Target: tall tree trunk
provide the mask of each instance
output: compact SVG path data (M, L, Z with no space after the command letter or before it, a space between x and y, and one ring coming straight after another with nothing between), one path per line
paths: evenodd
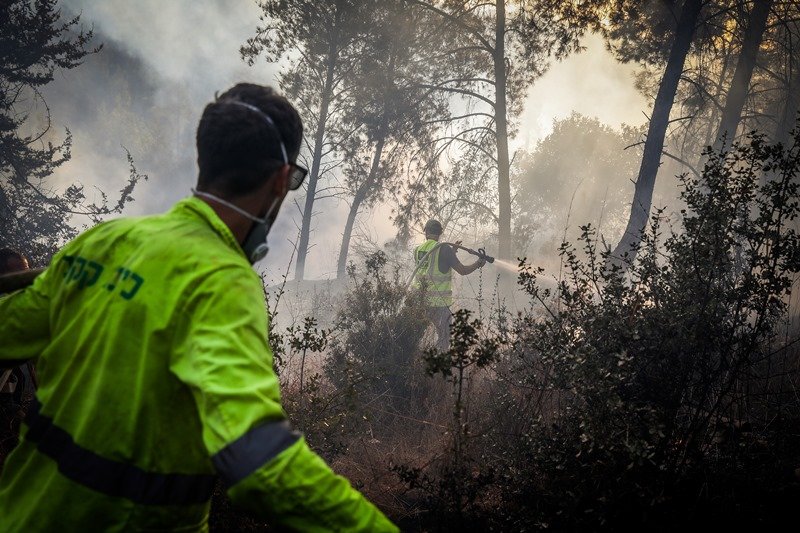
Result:
M375 184L377 174L381 159L386 137L385 127L376 145L370 170L366 180L361 185L356 192L352 201L344 230L337 266L337 279L344 279L346 272L347 260L354 223L359 209L361 205L366 198L370 190Z
M732 54L730 44L725 49L722 61L722 67L718 78L715 84L715 90L712 105L712 114L708 121L704 138L703 147L714 144L714 136L718 122L721 110L717 105L721 99L725 92L723 85L725 81L731 61ZM703 158L702 154L697 154L697 164L698 168L702 166L703 162Z
M506 91L507 87L507 76L505 56L505 37L506 25L505 0L497 0L496 5L495 49L494 56L495 92L495 106L494 113L495 117L497 160L498 173L499 219L498 226L499 247L498 254L500 258L512 259L511 232L510 164L509 159Z
M305 264L308 250L311 223L320 168L327 120L333 91L333 84L338 52L336 45L332 43L329 49L327 61L326 77L322 95L319 115L314 140L314 149L311 168L308 181L307 192L302 218L302 224L298 246L294 280L299 281L304 279Z
M778 109L779 116L776 121L776 125L773 137L773 142L785 145L790 142L790 134L797 124L798 112L800 108L800 69L800 65L794 64L793 58L789 58L792 72L787 85L782 109ZM760 184L764 185L775 176L775 170L767 172L762 172L760 178Z
M367 178L357 190L351 204L343 234L337 266L337 278L342 280L345 276L351 237L357 215L361 205L375 185L382 154L388 134L389 120L387 113L391 91L389 87L394 86L395 76L396 54L390 53L387 73L390 80L385 88L382 96L383 114L382 121L379 127L378 134L371 165Z
M773 0L756 0L748 18L748 25L745 31L742 45L731 85L727 95L725 106L715 141L715 149L723 149L728 147L735 136L747 96L754 67Z
M793 60L792 65L793 72L787 87L785 103L782 114L778 123L774 137L775 141L785 144L789 141L790 134L797 124L798 114L800 107L800 64L796 64Z
M670 114L685 61L691 45L703 0L685 0L676 29L675 39L672 46L664 73L656 97L645 143L643 156L637 180L628 223L621 240L613 252L613 257L618 260L628 253L631 260L635 255L634 245L638 243L648 221L655 181L660 164Z

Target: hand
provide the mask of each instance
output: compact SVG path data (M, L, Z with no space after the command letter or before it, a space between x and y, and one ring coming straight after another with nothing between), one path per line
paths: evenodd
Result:
M460 246L462 244L462 240L458 240L453 243L456 246Z
M478 263L478 268L482 268L488 262L483 258L479 258Z

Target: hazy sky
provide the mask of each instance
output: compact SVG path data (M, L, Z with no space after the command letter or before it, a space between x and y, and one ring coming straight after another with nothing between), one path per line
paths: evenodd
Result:
M55 133L61 135L66 125L74 134L73 160L60 169L57 176L60 186L76 180L111 191L119 190L128 174L123 145L131 151L140 172L148 174L151 180L139 186L128 214L144 214L162 211L187 194L195 179L193 134L199 115L215 93L243 80L272 84L278 67L262 61L255 67L247 67L239 58L238 47L255 32L259 10L253 0L138 0L134 2L118 0L62 0L65 13L81 13L84 26L93 27L104 48L99 54L87 58L83 66L62 74L44 91L54 117ZM621 123L642 124L650 106L634 87L632 66L619 65L604 49L598 37L586 38L587 51L554 65L529 91L518 137L512 143L512 149L531 147L551 130L553 120L568 116L573 110L591 116L617 128ZM347 204L330 200L318 203L316 232L311 238L315 245L307 262L307 277L319 277L333 275ZM272 274L285 270L299 217L296 209L284 209L269 239L273 250L263 266ZM387 207L378 207L372 214L363 214L358 229L379 243L394 236Z

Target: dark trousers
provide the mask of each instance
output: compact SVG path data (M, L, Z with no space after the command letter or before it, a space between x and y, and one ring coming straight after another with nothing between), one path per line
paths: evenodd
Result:
M437 340L435 346L438 351L445 351L449 350L450 344L450 328L452 320L452 314L449 307L427 307L427 313L429 320L433 323L437 336Z
M20 426L25 414L26 407L35 393L35 376L32 364L27 363L13 369L10 381L14 387L14 392L0 392L0 471L1 471L6 458L17 445L19 441Z

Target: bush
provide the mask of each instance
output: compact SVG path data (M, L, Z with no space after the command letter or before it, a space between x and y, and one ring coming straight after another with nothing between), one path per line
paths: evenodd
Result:
M709 160L701 176L680 175L684 207L674 230L665 233L663 212L657 212L639 244L638 259L622 268L610 260L608 248L598 253L597 238L591 226L583 227L583 254L567 243L560 248L566 274L552 297L538 288L535 271L525 268L520 284L548 310L543 319L519 318L516 343L506 362L519 380L514 394L505 396L500 406L518 412L537 394L532 421L508 455L502 457L503 467L526 473L520 478L531 482L521 491L517 481L509 489L513 504L521 507L520 522L571 528L683 522L713 513L712 503L733 497L732 485L772 490L772 482L787 475L800 458L798 449L776 458L776 450L790 451L769 428L775 420L797 415L797 399L774 391L779 382L798 378L778 355L780 325L786 314L794 275L800 270L800 240L792 224L800 213L797 174L800 169L800 142L788 149L767 145L761 136L752 136L746 144L737 145L728 153L705 152Z
M325 368L326 376L339 391L347 391L353 401L362 404L372 404L376 398L383 398L379 405L402 411L409 411L412 403L421 395L420 384L424 382L419 366L420 344L428 324L424 310L422 296L417 290L407 291L407 285L396 269L391 278L385 270L386 258L381 251L367 258L365 275L360 276L354 267L350 269L352 288L345 297L335 322L336 335ZM356 405L352 405L358 413L361 409Z
M447 427L446 450L428 463L427 471L405 465L396 465L393 470L410 488L420 493L430 518L440 529L445 525L452 530L463 531L467 529L483 530L485 522L478 517L483 514L482 505L485 488L493 482L493 472L476 459L477 446L475 440L476 435L471 429L466 397L471 391L472 382L477 378L476 372L489 366L494 362L498 352L499 343L487 330L480 319L471 320L471 312L464 309L455 311L452 323L450 349L444 353L431 348L422 355L427 376L441 376L452 388L452 415Z

